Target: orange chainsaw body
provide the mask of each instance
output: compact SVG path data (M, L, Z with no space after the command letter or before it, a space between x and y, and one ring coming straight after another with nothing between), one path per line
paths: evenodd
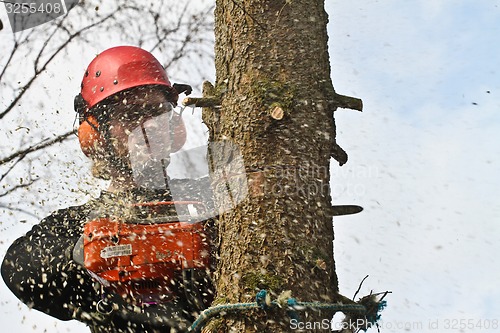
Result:
M132 205L142 215L131 221L113 217L98 218L87 223L84 228L84 264L86 269L109 291L117 293L138 303L154 303L164 301L168 301L171 296L171 289L179 287L178 276L185 270L209 271L210 261L210 245L204 222L190 222L187 214L179 214L178 210L203 209L203 205L198 202L158 202Z

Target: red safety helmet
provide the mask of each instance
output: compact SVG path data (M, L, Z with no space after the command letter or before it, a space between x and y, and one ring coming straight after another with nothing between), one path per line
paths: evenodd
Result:
M81 93L75 97L75 109L80 117L80 123L78 134L81 148L85 155L91 157L96 155L99 147L104 147L102 137L99 132L97 119L100 115L95 113L99 111L95 106L107 98L123 91L136 87L150 85L160 86L164 89L169 101L176 104L178 97L178 92L171 84L164 68L152 54L140 48L131 46L118 46L106 50L95 57L86 70L81 85ZM186 138L186 131L182 119L179 115L174 130L174 138L172 146L173 151L179 150L184 145Z
M131 46L118 46L106 50L94 58L94 59L89 65L82 80L81 93L82 97L86 104L88 110L104 99L119 92L135 87L147 85L160 85L165 87L166 92L171 94L169 100L175 104L178 98L176 90L172 86L164 68L152 54L140 48Z

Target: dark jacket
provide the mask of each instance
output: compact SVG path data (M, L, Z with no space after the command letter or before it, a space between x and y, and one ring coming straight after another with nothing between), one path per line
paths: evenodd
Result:
M43 312L60 320L68 320L75 319L83 322L90 326L92 332L157 332L158 328L147 327L115 312L109 315L102 315L96 311L96 306L100 298L100 287L90 276L83 267L77 264L73 259L72 253L75 245L82 233L84 224L88 219L89 214L99 206L113 201L113 197L109 194L103 194L99 199L93 200L84 205L58 210L44 219L24 236L16 240L9 248L3 261L1 268L2 277L9 288L19 299L30 307ZM160 332L170 332L169 327L162 327Z

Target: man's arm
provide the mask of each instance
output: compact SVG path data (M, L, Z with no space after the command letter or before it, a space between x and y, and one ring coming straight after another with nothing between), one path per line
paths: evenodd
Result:
M43 220L24 236L16 240L9 248L1 266L1 274L7 286L22 302L35 309L41 311L61 320L68 320L73 319L75 309L90 311L96 298L96 293L91 279L82 268L72 260L72 251L75 244L81 234L88 211L88 207L80 206L57 211Z

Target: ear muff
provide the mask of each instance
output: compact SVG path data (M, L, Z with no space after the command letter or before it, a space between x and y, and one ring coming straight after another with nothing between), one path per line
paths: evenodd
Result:
M81 148L84 154L88 157L96 156L103 149L104 145L103 139L99 133L98 128L98 123L94 116L87 116L81 123L78 129L78 136Z
M186 141L186 128L182 119L182 116L174 112L173 111L173 116L171 122L171 132L172 142L171 149L172 153L176 152L182 148Z

